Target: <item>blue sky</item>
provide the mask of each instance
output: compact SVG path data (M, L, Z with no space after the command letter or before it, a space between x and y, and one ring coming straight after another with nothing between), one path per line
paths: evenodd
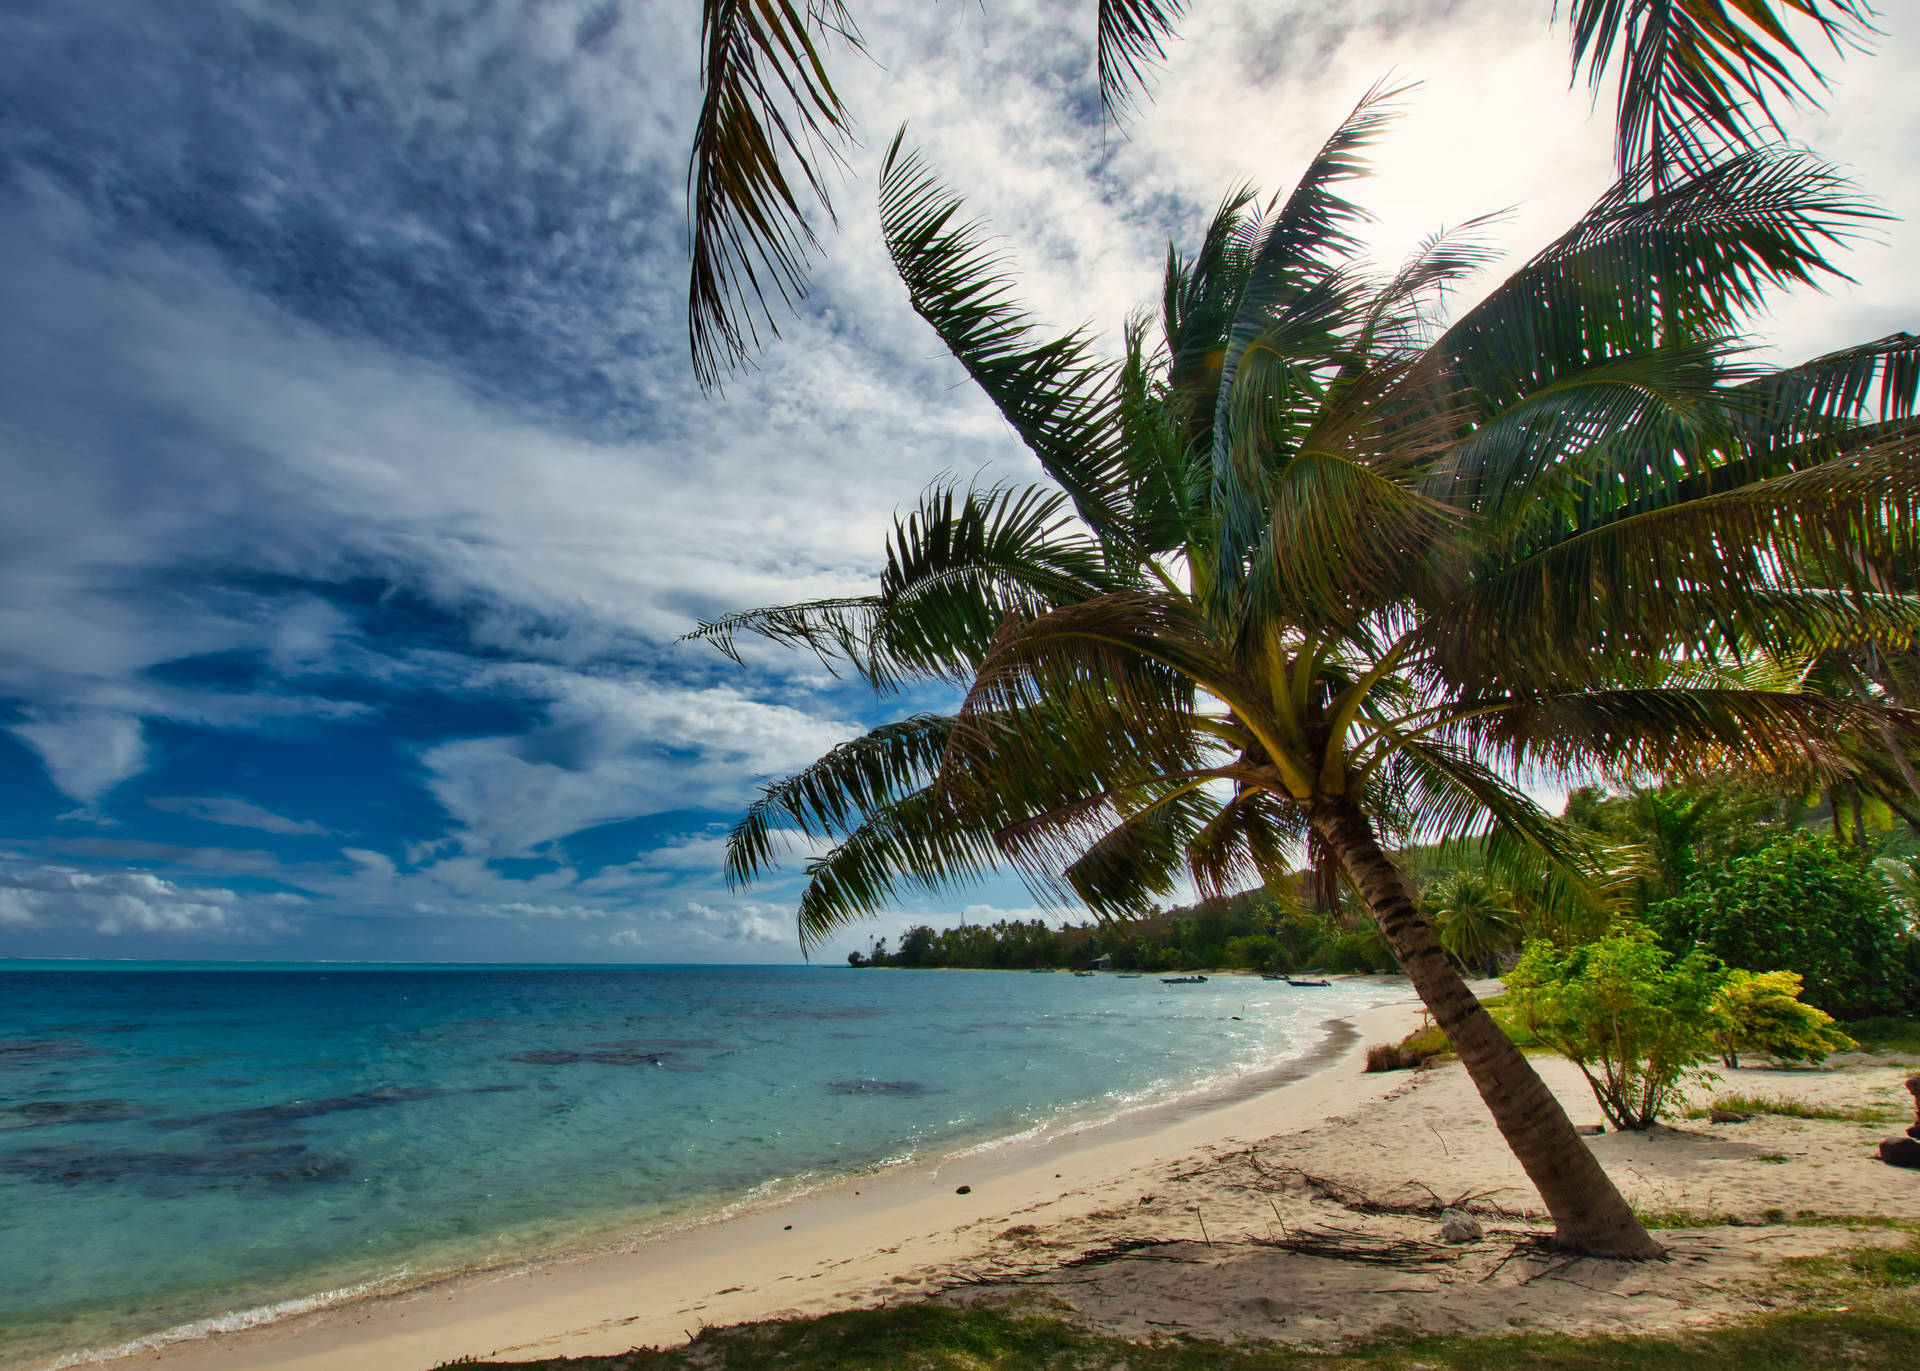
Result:
M684 156L697 96L694 6L480 0L350 8L244 0L18 0L0 25L0 640L0 955L615 960L794 960L792 879L729 893L718 871L723 832L757 786L912 701L874 702L804 659L756 649L743 669L675 639L704 614L865 586L891 514L937 474L1026 477L1028 460L907 308L876 236L871 169L897 120L1004 236L1043 318L1110 329L1152 293L1168 235L1189 235L1230 184L1282 185L1364 88L1387 73L1426 79L1367 193L1385 258L1439 225L1512 204L1503 243L1524 256L1605 187L1608 128L1568 79L1546 0L1299 0L1256 8L1199 2L1152 105L1121 137L1094 118L1090 3L876 4L859 12L874 58L840 67L864 136L837 193L842 217L800 318L720 399L698 394L684 350ZM1880 55L1839 66L1829 110L1792 127L1910 219L1919 103L1905 86L1920 37L1895 13ZM1911 226L1899 222L1848 262L1860 283L1782 305L1766 328L1783 361L1920 322ZM1019 885L1005 881L904 907L842 947L917 920L1029 910Z

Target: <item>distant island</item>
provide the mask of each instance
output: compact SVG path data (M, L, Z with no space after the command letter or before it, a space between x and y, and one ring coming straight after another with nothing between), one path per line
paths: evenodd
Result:
M1102 967L1117 971L1182 971L1234 967L1271 973L1313 967L1344 973L1392 972L1397 969L1383 940L1369 927L1334 913L1298 917L1265 889L1180 907L1122 924L1068 924L1056 927L1040 919L969 923L943 929L922 925L909 928L893 949L883 937L866 952L852 951L846 960L854 967L1006 969Z

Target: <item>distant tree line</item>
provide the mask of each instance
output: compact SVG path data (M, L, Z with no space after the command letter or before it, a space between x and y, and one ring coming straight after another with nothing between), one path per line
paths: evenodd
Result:
M1920 835L1895 812L1801 802L1740 781L1697 781L1611 792L1592 786L1571 794L1562 822L1590 842L1615 880L1610 916L1582 925L1549 892L1521 890L1489 869L1475 843L1398 854L1417 876L1423 909L1463 971L1490 976L1510 968L1529 939L1575 948L1625 926L1646 929L1673 958L1697 952L1744 973L1794 972L1804 978L1804 1001L1842 1019L1920 1015ZM885 938L847 958L852 966L985 969L1086 968L1102 962L1118 971L1183 971L1234 968L1262 971L1391 972L1394 959L1377 929L1344 891L1319 889L1302 875L1282 884L1123 921L1050 924L1038 919L909 928L891 948Z
M876 940L869 952L848 954L851 966L1003 969L1088 968L1106 956L1117 971L1184 971L1235 967L1266 972L1320 968L1341 972L1387 972L1395 968L1382 938L1345 909L1304 916L1289 893L1258 890L1122 922L1051 925L1039 919L963 925L940 930L923 924L908 929L891 950L886 939Z

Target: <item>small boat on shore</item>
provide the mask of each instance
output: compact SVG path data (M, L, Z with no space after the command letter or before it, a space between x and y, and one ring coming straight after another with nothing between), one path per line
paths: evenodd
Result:
M1203 975L1192 975L1177 977L1165 977L1161 978L1162 983L1172 985L1206 983L1208 978Z
M1289 985L1305 987L1327 987L1331 985L1330 981L1324 978L1310 979L1287 977L1286 980Z
M1282 974L1276 974L1262 973L1260 978L1265 981L1277 982L1286 981L1290 978Z

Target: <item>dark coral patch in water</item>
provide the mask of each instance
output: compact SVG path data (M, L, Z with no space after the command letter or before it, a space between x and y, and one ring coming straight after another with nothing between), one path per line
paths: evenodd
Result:
M458 1095L508 1092L526 1089L522 1084L502 1084L465 1089L383 1086L351 1094L154 1121L156 1127L171 1128L213 1126L218 1137L228 1141L242 1141L288 1133L297 1121L338 1113L375 1109L416 1101Z
M132 1180L162 1185L168 1182L293 1182L338 1180L350 1174L351 1166L346 1160L313 1153L300 1143L270 1147L201 1149L192 1151L84 1151L46 1146L0 1156L0 1170L48 1183L64 1185L110 1184Z
M71 1038L50 1038L46 1039L0 1039L0 1066L31 1064L44 1061L93 1056L100 1050L83 1040Z
M832 1093L846 1095L918 1096L928 1092L928 1087L922 1082L910 1081L847 1080L831 1082L828 1088Z
M530 1050L508 1054L506 1060L537 1065L567 1065L585 1063L628 1066L635 1065L664 1066L669 1054L632 1048L605 1047L579 1050L567 1049L546 1049Z
M126 1100L106 1099L71 1101L33 1101L0 1109L0 1129L5 1131L70 1123L110 1122L136 1117L149 1111Z

